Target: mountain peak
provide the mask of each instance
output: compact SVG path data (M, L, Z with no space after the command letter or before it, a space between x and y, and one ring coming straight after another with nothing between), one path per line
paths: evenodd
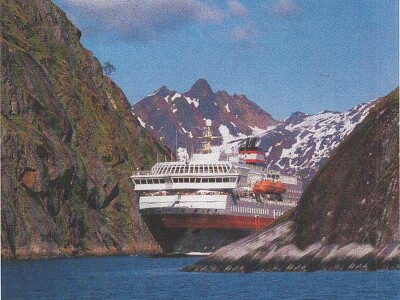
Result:
M171 91L165 86L163 84L163 86L158 89L153 93L162 97L165 97L169 95Z
M290 117L285 120L284 122L289 123L294 123L294 124L298 123L302 121L309 115L299 111L295 111L297 112L292 113Z
M209 84L205 79L201 78L196 81L189 91L185 93L185 96L188 96L192 98L205 99L210 99L214 96L215 96L210 85Z

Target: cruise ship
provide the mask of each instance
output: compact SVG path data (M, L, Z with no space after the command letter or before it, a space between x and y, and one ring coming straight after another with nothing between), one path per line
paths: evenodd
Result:
M248 138L236 153L226 153L219 151L212 151L211 143L213 139L218 138L213 136L211 130L211 120L206 120L203 136L203 148L201 152L190 157L183 155L179 160L171 162L158 162L148 171L139 171L131 176L136 190L139 194L139 208L142 216L157 241L165 252L189 252L193 251L208 252L244 236L269 224L275 219L296 206L302 192L302 185L297 177L282 175L267 166L264 153L257 147L255 138Z

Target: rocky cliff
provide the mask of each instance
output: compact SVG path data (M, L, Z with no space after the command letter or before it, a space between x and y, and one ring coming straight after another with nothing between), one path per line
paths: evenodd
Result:
M283 216L270 226L258 233L221 248L206 259L194 266L186 268L186 270L223 271L288 271L328 269L340 270L347 269L372 270L380 268L400 269L399 202L399 90L397 89L381 100L370 112L363 122L359 124L346 140L341 143L310 183L301 198L297 208Z
M1 0L1 211L1 254L3 258L25 258L54 257L66 255L99 255L146 252L155 252L160 250L138 213L137 200L129 177L135 169L152 165L157 152L167 156L164 146L155 141L139 124L137 119L130 113L130 105L122 92L109 77L103 75L101 63L80 44L80 32L54 4L46 0Z

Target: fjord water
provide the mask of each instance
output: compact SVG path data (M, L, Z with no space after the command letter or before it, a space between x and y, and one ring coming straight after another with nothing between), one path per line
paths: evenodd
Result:
M178 271L183 267L194 263L202 258L151 258L143 256L121 256L117 257L83 258L9 262L4 260L1 267L2 299L400 299L400 271L350 272L276 273L189 273Z

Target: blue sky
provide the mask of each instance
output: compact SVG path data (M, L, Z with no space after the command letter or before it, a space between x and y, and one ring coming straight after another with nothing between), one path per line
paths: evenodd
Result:
M117 68L111 77L121 88L132 104L164 85L173 90L184 92L199 78L207 79L214 91L225 90L230 94L243 94L267 111L276 119L283 120L296 110L311 114L325 110L344 111L358 104L388 94L398 85L399 44L398 1L388 0L329 0L278 0L256 1L223 0L219 1L203 0L55 0L55 2L82 31L82 43L103 63L109 61Z

